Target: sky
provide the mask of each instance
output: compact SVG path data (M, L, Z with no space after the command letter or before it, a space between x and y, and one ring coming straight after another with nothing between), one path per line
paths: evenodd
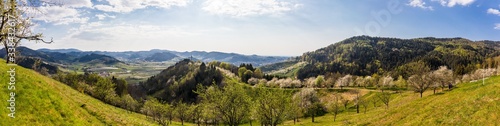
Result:
M34 49L44 48L55 49L73 48L88 51L133 51L157 49L164 49L176 51L210 51L231 52L250 55L254 54L273 56L298 56L306 52L315 50L357 35L404 38L435 37L461 37L473 40L491 40L500 41L500 0L494 0L41 0L52 4L42 4L36 8L40 13L33 15L32 21L37 24L32 29L37 33L43 33L45 39L53 38L54 43L50 44L38 43L27 41L20 44Z

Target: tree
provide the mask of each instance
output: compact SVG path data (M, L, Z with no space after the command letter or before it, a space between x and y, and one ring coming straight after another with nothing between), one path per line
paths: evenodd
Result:
M222 89L213 86L209 88L204 91L198 91L199 96L204 104L212 105L218 115L220 113L220 119L228 125L235 126L241 124L244 120L248 118L250 114L247 110L249 110L251 102L251 99L244 88L240 85L233 83L229 83Z
M342 87L348 86L349 86L349 85L352 81L352 77L351 75L347 75L337 80L337 85L342 89L344 88Z
M394 79L390 76L386 76L380 79L381 83L380 82L379 88L380 88L382 92L384 92L384 88L389 88L393 86L394 85L393 82Z
M318 76L315 81L315 87L323 87L323 85L325 81L324 76Z
M415 92L421 93L420 94L421 99L423 97L423 93L431 86L432 82L431 78L426 74L422 75L412 75L408 80L408 82Z
M189 117L189 107L186 103L180 102L178 102L175 107L175 111L177 118L181 120L181 124L183 125L184 124L184 120L188 119Z
M248 80L252 77L253 73L251 70L246 70L248 71L245 71L243 76L242 77L242 81L246 83L247 83Z
M189 105L189 110L188 114L189 114L193 122L197 124L199 126L200 126L201 122L202 115L203 109L201 105L191 105L190 107Z
M353 101L356 108L356 112L359 113L360 103L362 99L361 100L361 95L359 90L353 90L352 89L351 94L355 94Z
M213 104L206 102L202 102L198 104L199 106L202 110L200 117L203 121L204 121L205 125L209 125L211 123L213 125L217 125L218 123L219 115L220 115Z
M300 102L299 106L304 109L305 113L309 114L312 118L312 122L314 122L314 119L316 115L321 108L319 97L317 95L316 91L312 88L302 88L300 91L295 94L295 97L299 97L300 101Z
M341 97L340 100L345 109L347 110L347 107L350 100L349 99L345 97Z
M316 77L311 77L309 78L308 78L304 80L306 82L304 82L306 86L306 87L310 88L314 88L316 83L315 84L316 80Z
M0 42L2 42L6 51L7 57L6 63L15 63L15 48L20 45L21 40L26 40L38 42L48 43L52 43L54 41L46 41L42 39L43 35L40 33L33 33L31 30L34 25L31 21L32 18L26 15L26 8L32 6L36 6L39 1L35 1L29 0L25 1L9 0L0 1L0 20Z
M372 104L373 104L375 108L377 107L378 99L377 98L373 98L370 100Z
M280 89L275 89L257 88L257 93L256 91L257 97L255 103L256 109L255 113L262 124L263 125L268 125L275 126L284 122L288 116L292 114L291 112L290 114L291 102L292 104L291 94L284 90Z
M410 70L410 72L414 74L408 78L408 82L415 92L419 92L420 93L420 97L423 97L423 92L425 92L431 85L432 80L431 79L429 76L428 71L429 73L430 69L426 64L427 63L421 62L420 61L415 63L414 63Z
M364 110L365 115L366 114L369 103L368 104L369 101L367 99L363 98L359 98L359 100L357 104L363 106Z
M258 68L254 71L253 76L254 77L259 79L263 78L263 73L260 68Z
M378 95L377 96L380 100L381 101L386 105L386 109L390 108L389 107L390 100L391 98L391 94L388 92L382 92Z
M137 111L138 107L139 109L140 103L134 99L128 94L123 96L122 97L122 102L123 100L122 107L123 108L124 108L131 111Z
M440 85L439 80L436 79L439 79L434 77L436 76L431 76L433 75L429 76L431 79L432 80L436 80L431 82L430 81L430 85L429 88L433 90L433 94L436 94L436 90L439 89Z
M161 125L168 125L167 123L168 115L167 115L171 110L168 106L161 104L158 100L153 98L153 99L148 100L146 101L141 109L141 112L147 116L150 116L153 120L157 122ZM171 120L172 119L168 120L171 121Z
M302 82L299 80L293 80L291 83L292 88L301 88L302 86Z
M454 83L455 80L453 78L453 71L449 69L445 66L440 66L438 70L432 72L431 75L433 78L434 81L435 79L436 88L439 87L443 88L442 89L442 90L447 87L449 87L450 84Z
M326 88L334 88L335 84L336 81L334 77L327 77L326 81L325 82Z
M238 76L241 78L243 78L244 74L247 70L245 67L240 67L238 70Z
M290 104L290 115L292 119L293 117L294 123L295 125L298 120L299 122L299 118L303 116L304 112L304 108L301 107L302 103L302 97L300 95L296 95L296 93L292 98L292 102Z
M342 104L340 100L343 98L338 94L337 93L333 94L333 96L332 101L330 101L328 106L329 110L334 116L334 123L336 120L336 118L340 111L341 105Z
M404 89L402 88L407 88L408 84L407 86L407 81L402 77L404 76L399 76L396 82L393 83L397 86L397 89L398 87L397 92L401 93L401 91L399 91Z
M167 119L168 123L171 124L175 114L174 112L174 108L171 104L165 103L164 105L163 103L163 108L164 108L162 113L164 118Z
M127 90L128 86L127 81L123 79L120 79L116 78L113 76L111 80L112 80L112 81L116 86L115 92L116 92L118 96L122 96L128 94L128 88Z
M363 86L363 88L366 84L366 79L363 78L365 77L360 76L356 77L356 79L354 81L354 86L358 86L359 87Z
M259 84L260 83L260 79L256 78L251 78L248 80L248 84L255 85Z
M109 100L104 99L108 96L109 97L111 95L116 95L115 90L116 85L111 82L111 80L104 78L98 78L97 81L94 86L95 86L93 93L94 96L101 100L104 100L109 102Z

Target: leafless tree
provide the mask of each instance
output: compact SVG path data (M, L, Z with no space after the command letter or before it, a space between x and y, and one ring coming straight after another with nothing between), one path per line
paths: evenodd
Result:
M361 95L359 90L352 90L351 93L356 95L352 96L354 97L353 100L353 102L356 108L357 113L359 113L360 103L362 102Z
M430 87L432 83L432 79L430 78L428 74L424 74L422 75L412 75L408 80L408 82L414 90L416 92L420 93L420 97L423 97L423 93Z
M381 101L386 105L386 109L390 108L389 107L389 105L391 97L391 93L387 92L383 92L381 93L377 96L380 100Z
M28 10L26 8L32 7L34 2L33 0L20 1L14 0L2 0L0 3L0 41L4 46L7 56L8 56L6 62L9 63L15 63L15 48L20 45L21 40L26 40L38 42L48 43L52 43L54 41L44 41L42 33L33 33L31 28L35 25L31 21L31 17L27 13Z

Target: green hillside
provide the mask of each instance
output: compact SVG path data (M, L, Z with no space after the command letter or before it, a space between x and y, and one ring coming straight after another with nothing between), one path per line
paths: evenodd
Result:
M454 90L436 94L431 91L426 92L421 99L417 93L407 92L400 94L392 94L392 98L389 109L386 110L380 102L376 109L370 102L366 115L362 113L357 114L352 108L346 112L342 112L337 118L336 122L333 121L333 114L328 114L325 116L317 118L315 123L311 123L311 119L303 119L297 124L306 126L315 125L327 126L334 125L415 125L500 125L500 90L500 76L496 76L485 80L485 85L482 85L482 81L472 82L458 85ZM363 97L372 97L376 93L371 92ZM288 121L285 125L293 125L293 121Z
M85 125L157 125L154 122L149 120L143 115L126 111L109 105L77 91L66 85L52 79L39 74L31 70L16 66L16 91L15 89L16 97L16 111L15 118L8 117L9 110L5 108L10 104L5 100L8 100L10 91L7 88L9 76L7 72L10 67L6 65L4 60L0 60L0 75L2 79L0 79L1 88L0 89L0 109L0 125Z
M376 37L364 36L356 36L344 40L323 48L310 52L305 53L299 58L309 64L297 71L297 77L300 79L333 73L348 74L360 76L364 76L376 74L389 74L394 77L401 75L406 78L410 75L404 72L410 65L413 62L421 61L426 63L430 68L434 70L441 66L446 66L452 69L456 75L462 75L477 70L477 64L481 64L488 58L495 57L500 55L500 47L499 42L483 41L474 41L462 38L427 38L405 39Z

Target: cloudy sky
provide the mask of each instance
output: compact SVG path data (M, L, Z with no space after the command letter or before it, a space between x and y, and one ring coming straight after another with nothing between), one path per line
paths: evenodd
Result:
M194 51L192 50L231 52L246 54L296 56L308 51L314 50L356 35L365 35L402 38L433 37L462 37L474 40L500 40L500 1L496 0L41 0L63 4L57 6L45 4L37 8L43 13L35 14L34 21L39 24L34 29L44 34L48 39L53 38L56 43L50 44L24 42L23 45L34 49L45 48L59 49L64 48L74 48L82 50L127 51L158 49L165 49L179 51Z

